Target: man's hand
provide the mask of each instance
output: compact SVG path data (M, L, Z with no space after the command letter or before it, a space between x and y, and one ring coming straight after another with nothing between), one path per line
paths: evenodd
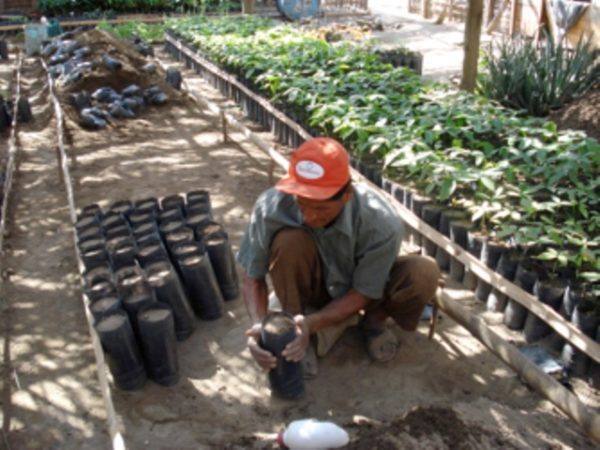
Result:
M261 326L260 324L255 324L244 333L248 336L247 343L248 347L252 356L264 371L269 371L277 366L277 358L270 352L260 347L259 342L260 338Z
M283 351L282 354L288 361L299 362L304 358L307 349L310 342L310 331L308 322L305 316L301 315L296 315L294 318L296 325L296 329L297 335L295 339L288 344Z

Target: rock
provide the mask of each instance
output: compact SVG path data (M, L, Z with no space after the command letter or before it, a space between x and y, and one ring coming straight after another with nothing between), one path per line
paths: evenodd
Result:
M63 69L62 71L63 75L67 75L71 73L74 69L75 71L76 64L77 63L71 60L67 60L63 65Z
M182 76L180 71L176 69L172 68L169 68L166 73L166 79L167 83L177 90L181 90L182 81Z
M63 81L63 85L68 85L80 81L83 77L83 72L79 69L74 69L70 74L66 75Z
M91 107L91 98L88 92L84 90L84 91L69 95L69 99L72 105L79 111L83 110L82 109Z
M144 92L144 97L147 102L152 105L161 105L165 104L168 100L168 96L157 86L153 86L149 88Z
M90 108L89 108L92 113L98 117L99 117L105 120L109 121L110 117L110 115L107 111L97 107L92 107Z
M154 51L153 47L149 46L149 45L142 42L135 44L134 47L141 55L146 56L154 56Z
M168 101L168 96L163 92L161 92L154 95L149 99L150 103L150 104L159 106L162 105L166 104Z
M111 103L120 100L121 98L117 92L113 89L109 87L103 87L98 89L92 94L92 98L100 102L105 103Z
M86 62L81 62L77 64L76 68L79 70L84 71L82 72L90 71L93 69L93 65L91 62L85 61Z
M85 46L78 49L73 53L73 55L75 58L82 59L90 55L91 55L91 50L89 47Z
M147 63L149 64L146 64L140 69L147 74L151 74L156 73L157 69L157 68L156 64L152 63Z
M50 42L43 47L41 51L42 56L47 57L49 57L53 55L58 49L58 45L54 42Z
M123 89L121 93L125 97L140 96L142 95L142 91L140 87L135 84L133 84Z
M28 97L20 97L17 106L17 119L19 123L26 123L30 122L33 118L31 108Z
M119 118L135 118L135 113L130 109L122 102L113 102L109 107L109 112L112 117Z
M49 61L49 65L52 66L59 64L62 64L67 61L70 57L67 53L58 52L52 56Z
M137 113L142 110L145 105L145 103L144 99L140 96L133 96L131 97L127 97L122 100L122 104L134 112Z
M81 43L75 40L63 40L58 43L58 52L63 53L70 55L74 53L77 50L82 47Z
M103 55L102 56L102 60L104 64L110 71L115 72L121 69L122 69L122 63L116 59L106 54L105 54Z
M63 66L61 65L57 65L49 68L49 72L52 78L55 79L61 76L63 72Z
M106 120L98 116L92 111L95 108L86 108L81 111L80 116L80 124L85 128L93 130L97 130L105 128L109 124Z

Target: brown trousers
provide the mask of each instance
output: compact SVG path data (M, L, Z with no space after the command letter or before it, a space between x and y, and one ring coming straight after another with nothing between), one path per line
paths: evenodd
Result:
M326 290L321 264L322 264L315 242L305 230L293 228L285 228L277 233L271 244L269 270L274 289L284 311L294 314L304 313L307 307L320 309L332 299ZM372 305L367 306L367 311L372 308L381 307L388 316L392 317L399 326L408 331L412 331L416 329L426 304L432 300L437 289L440 272L435 261L427 256L399 256L391 269L382 299L372 299Z

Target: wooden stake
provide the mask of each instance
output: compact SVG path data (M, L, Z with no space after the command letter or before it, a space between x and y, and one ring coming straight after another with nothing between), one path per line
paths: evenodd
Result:
M421 0L421 4L422 16L427 19L428 18L430 17L430 1L432 0Z
M511 0L504 0L500 8L494 17L490 21L487 25L486 32L487 34L491 34L498 28L500 24L505 11L511 2ZM512 0L515 1L517 0Z
M512 0L511 9L510 23L509 34L512 37L514 37L518 29L517 23L518 19L518 1L520 0Z
M227 123L224 112L222 110L220 113L222 129L223 137L223 141L224 143L228 142L227 127Z
M463 68L461 85L461 89L471 92L473 92L475 87L477 74L482 20L483 16L483 0L469 0L469 6L467 20L465 25L464 52Z

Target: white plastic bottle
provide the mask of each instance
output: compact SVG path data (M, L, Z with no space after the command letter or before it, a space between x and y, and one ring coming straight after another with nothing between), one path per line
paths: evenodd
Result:
M304 419L291 422L288 426L278 437L278 442L291 450L323 450L343 447L349 443L349 436L347 432L337 425L331 422L321 422L314 419Z

